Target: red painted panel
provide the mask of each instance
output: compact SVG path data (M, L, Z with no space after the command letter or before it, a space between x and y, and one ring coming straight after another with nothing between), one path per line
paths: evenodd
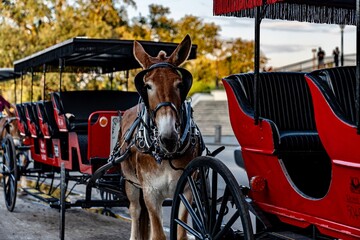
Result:
M120 127L119 119L117 111L98 111L91 114L89 118L88 131L88 159L95 157L104 158L108 158L112 150L111 145L112 140L115 141L117 140L118 130L115 126ZM116 138L117 139L112 139L112 136Z
M282 221L303 228L312 224L316 225L321 232L333 237L343 239L360 239L360 171L357 159L360 155L353 152L357 156L352 156L351 161L332 161L332 168L333 173L331 185L327 194L323 199L316 199L305 196L296 189L288 179L279 159L274 153L274 140L271 126L271 122L263 121L258 126L254 125L254 119L248 115L241 109L234 93L229 85L224 80L223 83L227 93L231 124L235 134L242 148L242 152L246 170L249 180L255 176L260 176L266 180L266 187L264 191L260 192L256 192L250 191L250 195L254 202L264 211L276 215ZM325 125L334 126L329 116L324 116ZM337 136L332 138L339 141L338 137L343 132L338 132Z

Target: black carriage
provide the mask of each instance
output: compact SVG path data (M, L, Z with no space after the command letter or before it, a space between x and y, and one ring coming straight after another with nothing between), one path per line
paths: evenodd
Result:
M16 165L16 152L15 143L13 137L11 134L12 123L13 125L17 117L2 115L0 117L0 145L0 150L2 150L1 161L1 169L3 186L5 198L5 202L6 206L9 211L13 211L16 201L17 181L18 173ZM2 68L0 71L0 82L10 81L12 80L16 81L16 78L21 75L17 73L12 69L8 68Z
M117 140L120 121L123 111L139 103L139 94L134 92L114 90L84 91L65 91L63 82L65 74L70 73L87 74L88 78L101 75L110 79L112 88L113 74L119 71L125 71L124 77L129 78L129 71L140 67L133 55L133 41L129 40L73 38L14 62L15 71L20 72L21 84L27 75L31 75L31 92L35 83L35 74L40 75L42 80L42 100L23 102L22 97L16 105L19 131L22 137L22 144L16 147L10 144L4 144L12 149L5 151L11 155L13 171L4 168L3 173L13 179L12 186L16 186L18 180L23 176L29 179L35 179L35 187L23 188L24 191L47 203L52 207L60 209L60 237L64 239L65 223L65 209L71 207L104 207L106 212L109 207L128 207L128 201L124 193L119 164L127 155L117 155L112 153ZM155 55L161 50L172 52L178 45L171 43L140 41L147 53ZM47 73L58 73L58 91L49 92L46 88ZM67 197L77 185L85 185L85 197L72 202ZM9 210L14 209L16 196L16 188L5 192L5 197L11 206ZM196 45L190 53L190 59L196 58ZM42 183L48 185L46 192L41 188ZM96 195L92 189L98 189L100 194ZM124 89L128 88L126 80Z

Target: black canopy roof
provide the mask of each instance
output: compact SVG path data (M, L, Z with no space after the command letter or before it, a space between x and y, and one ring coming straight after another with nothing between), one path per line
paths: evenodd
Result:
M254 17L256 6L266 6L267 9L263 18L275 19L279 19L299 21L307 22L335 24L356 25L356 0L235 0L231 1L227 0L214 0L214 14L219 15L241 17Z
M46 49L14 62L14 68L16 72L42 72L45 66L47 72L54 72L59 71L59 60L61 59L64 63L63 71L74 72L80 72L97 71L103 73L134 69L140 67L133 55L133 40L101 39L77 38L73 38L60 43ZM147 52L152 56L156 56L160 50L164 50L167 54L171 54L174 51L178 44L161 42L139 41ZM189 58L190 59L196 58L196 52L197 46L193 45Z
M11 68L0 68L0 82L11 80L12 80L20 76L20 74L13 71L15 70Z

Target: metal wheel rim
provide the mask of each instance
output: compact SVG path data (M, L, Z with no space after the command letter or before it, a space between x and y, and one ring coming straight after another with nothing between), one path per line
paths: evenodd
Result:
M4 148L3 165L3 185L5 201L8 211L12 212L14 209L16 201L17 189L17 184L18 174L16 162L16 151L14 143L12 138L11 135L7 134L4 138L3 143Z
M236 220L241 219L241 222L243 230L241 239L254 239L248 208L244 197L236 180L228 168L218 159L210 157L198 157L191 162L186 168L178 183L174 196L171 216L170 239L177 239L177 229L179 226L185 229L189 235L193 236L197 239L221 239L228 235L230 229ZM193 175L197 170L200 177L201 186L208 186L204 169L209 169L218 174L212 174L211 180L211 191L207 191L206 188L197 188L197 184L193 179ZM223 218L222 218L225 213L230 197L238 210L230 218L223 228L221 225ZM189 213L189 217L193 222L193 228L189 224L181 221L178 216L180 203L184 204ZM217 183L219 177L226 181L226 186L222 197L217 195L217 190L213 192L213 188L217 188ZM186 186L190 187L193 200L192 204L188 201L183 193ZM202 208L202 212L197 210ZM216 206L220 206L219 210ZM222 201L216 201L220 199Z

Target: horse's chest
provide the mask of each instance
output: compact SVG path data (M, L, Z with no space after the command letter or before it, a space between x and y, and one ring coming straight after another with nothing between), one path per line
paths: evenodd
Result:
M143 184L147 187L149 191L156 193L159 193L165 197L173 197L173 194L179 178L181 174L181 172L173 170L173 169L169 167L165 167L160 169L158 170L160 171L156 171L156 174L147 174L145 175L143 180L144 180Z

